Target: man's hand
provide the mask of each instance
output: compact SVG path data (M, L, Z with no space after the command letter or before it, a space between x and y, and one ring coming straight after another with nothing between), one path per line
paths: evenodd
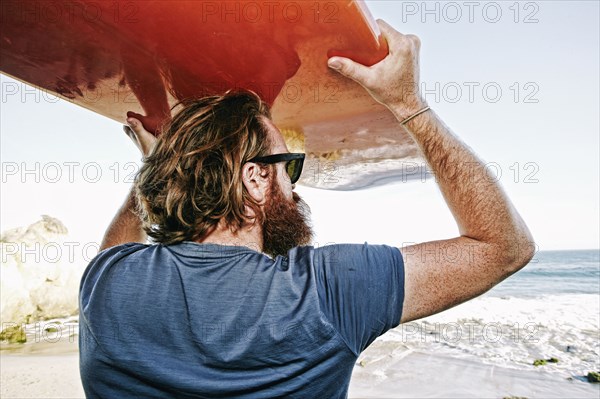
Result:
M389 108L401 119L410 116L427 105L421 97L419 87L419 61L420 41L418 37L413 35L404 35L396 31L382 19L377 21L385 39L388 43L389 53L382 61L370 67L365 66L343 57L333 57L329 59L328 64L332 69L362 85L372 96L376 100Z
M130 111L127 114L127 121L128 125L123 126L124 131L131 139L141 152L143 157L147 157L152 150L157 140L157 138L151 133L144 129L143 125L140 120L140 115Z

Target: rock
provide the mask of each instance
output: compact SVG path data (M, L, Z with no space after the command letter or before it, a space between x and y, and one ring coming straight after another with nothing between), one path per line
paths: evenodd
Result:
M3 329L0 333L0 340L5 340L11 343L23 343L27 342L27 338L24 330L21 325L16 325Z
M600 382L600 372L589 372L587 375L587 380L592 383L596 383Z
M538 359L534 360L533 364L534 366L538 366L545 365L549 363L558 363L559 361L559 359L552 357L553 358L545 359Z
M87 262L82 258L82 252L69 245L76 243L67 236L67 229L59 220L43 214L42 219L26 227L11 229L0 234L0 251L3 255L0 264L0 319L5 323L22 324L37 320L45 320L68 316L76 313L78 309L78 288L83 271Z

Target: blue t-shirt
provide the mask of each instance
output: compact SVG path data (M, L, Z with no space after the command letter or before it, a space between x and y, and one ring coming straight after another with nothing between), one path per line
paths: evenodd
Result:
M255 398L346 398L353 366L359 354L380 335L399 324L404 296L404 264L398 248L380 245L332 245L319 248L308 246L291 249L286 257L279 256L274 259L245 247L186 242L176 245L147 245L130 243L107 249L91 261L82 279L80 290L80 373L87 398L214 398L218 397Z

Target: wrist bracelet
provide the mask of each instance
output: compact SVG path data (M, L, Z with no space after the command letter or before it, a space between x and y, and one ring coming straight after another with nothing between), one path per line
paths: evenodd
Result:
M426 107L418 111L412 115L406 118L402 121L399 123L402 125L404 125L411 120L421 114L429 110L430 108L431 107L427 106Z

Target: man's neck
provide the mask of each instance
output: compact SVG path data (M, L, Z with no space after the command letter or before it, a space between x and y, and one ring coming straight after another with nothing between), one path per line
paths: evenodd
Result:
M232 246L243 246L254 250L258 252L262 252L263 245L261 228L257 225L243 227L234 232L227 226L220 222L216 228L204 237L195 241L201 243L208 243Z

